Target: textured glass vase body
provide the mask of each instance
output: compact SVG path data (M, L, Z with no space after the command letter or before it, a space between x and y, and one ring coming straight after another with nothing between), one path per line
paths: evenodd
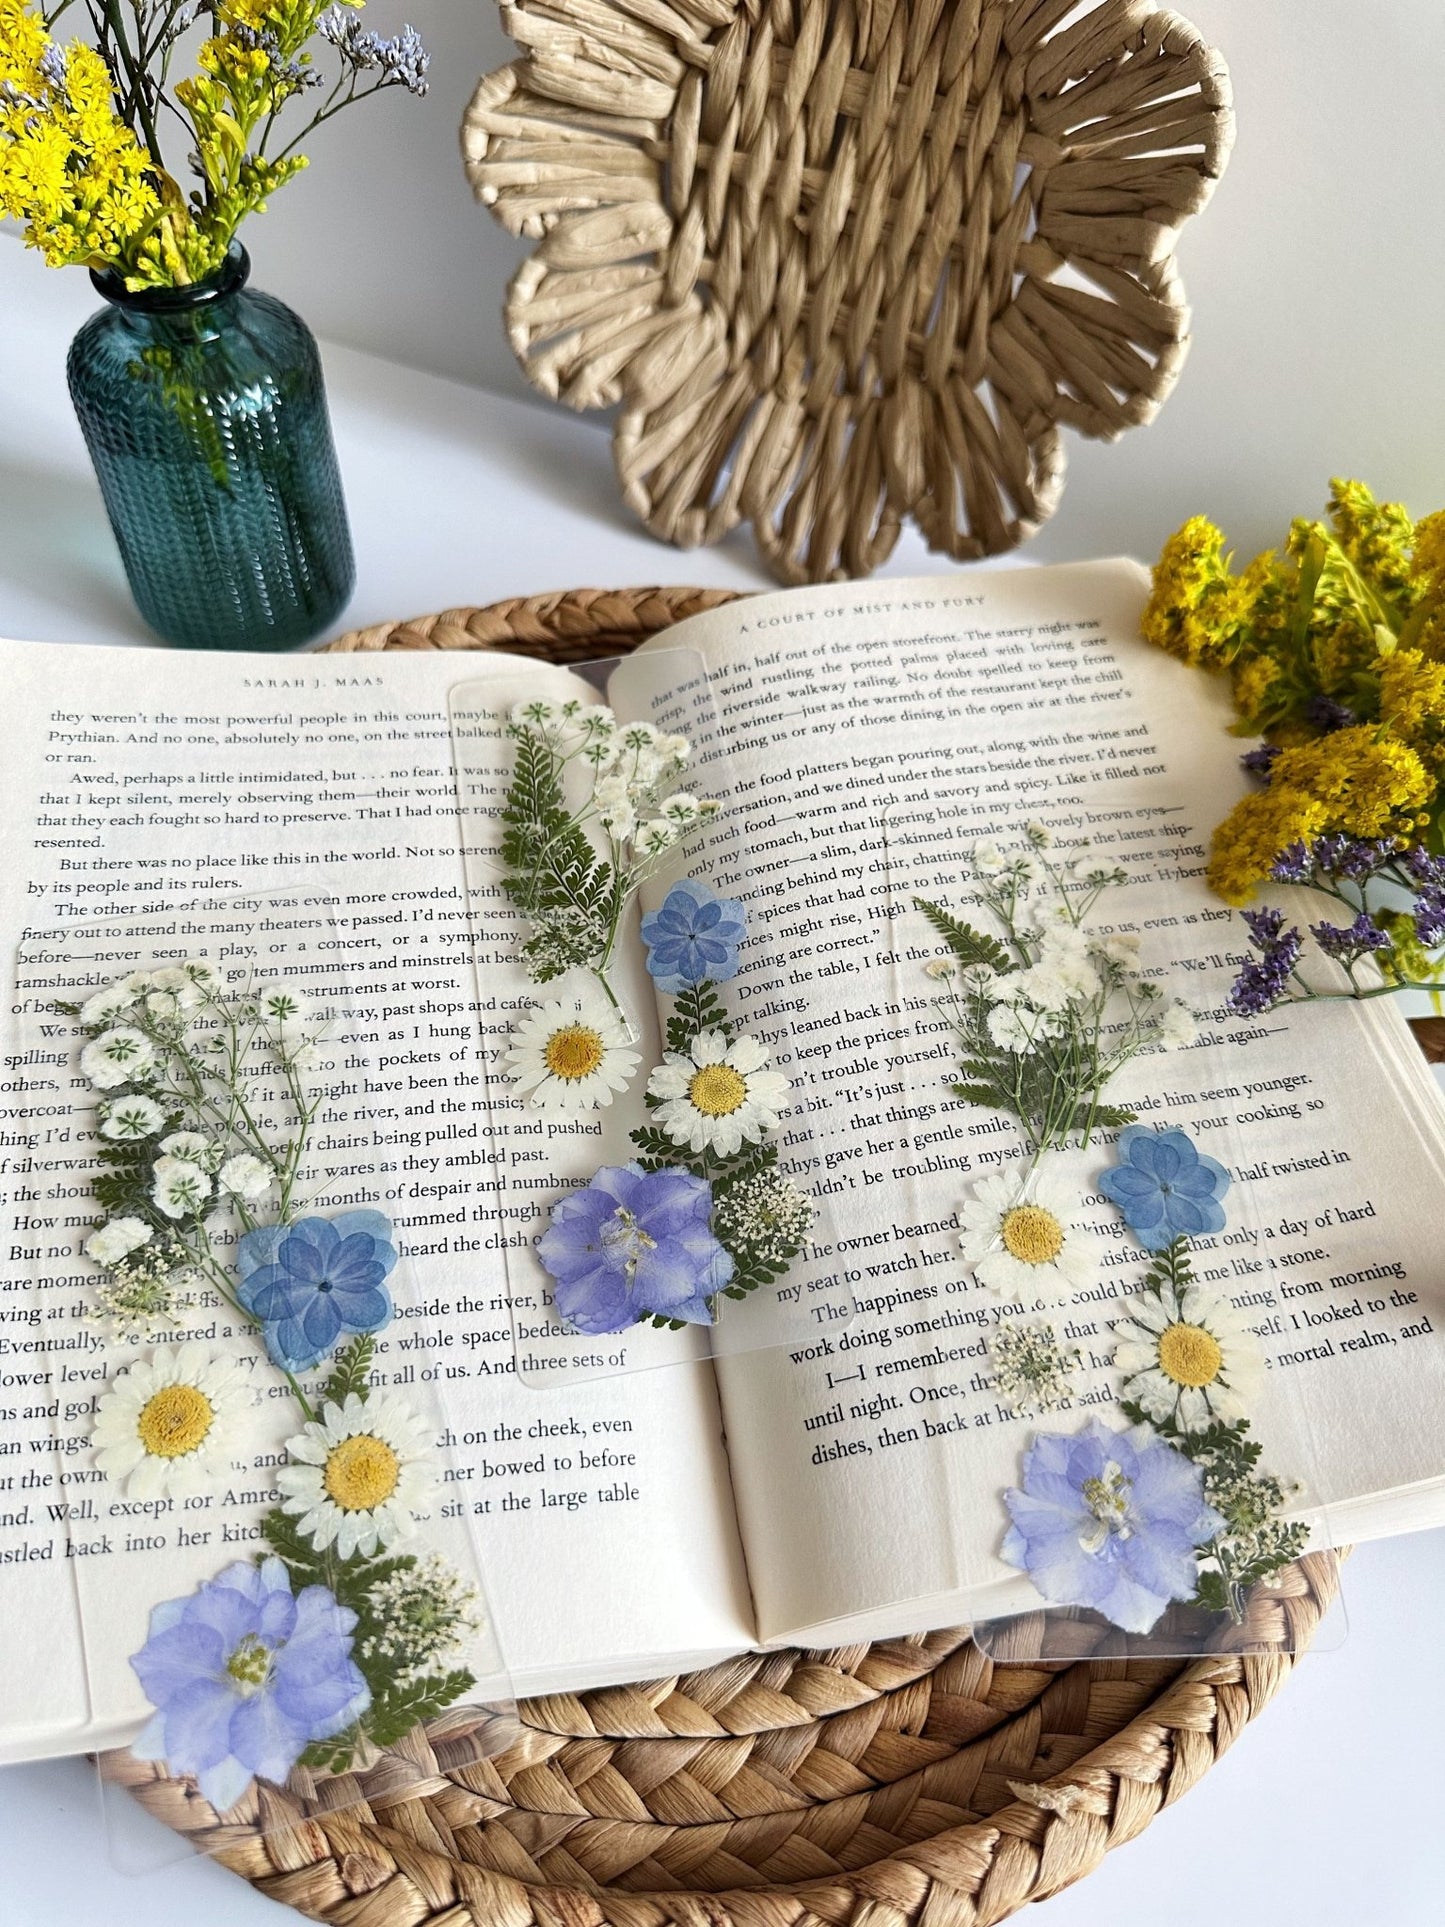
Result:
M70 389L137 605L148 623L165 638L187 647L276 650L305 642L326 627L344 608L355 582L352 551L316 345L308 328L281 302L246 287L249 258L237 244L216 276L188 288L127 293L115 275L91 275L109 304L82 327L71 346L67 367Z

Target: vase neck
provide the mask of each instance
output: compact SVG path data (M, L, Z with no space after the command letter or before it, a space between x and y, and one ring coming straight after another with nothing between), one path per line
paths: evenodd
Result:
M189 339L205 338L220 331L234 297L247 285L251 263L245 247L233 241L224 261L212 274L199 281L181 286L162 286L131 290L114 270L91 270L92 285L121 316L142 332L163 333L173 330Z

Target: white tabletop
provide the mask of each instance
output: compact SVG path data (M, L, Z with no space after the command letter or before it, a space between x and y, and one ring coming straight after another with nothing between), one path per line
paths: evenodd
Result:
M1319 1927L1437 1927L1445 1907L1445 1830L1440 1813L1445 1724L1445 1633L1429 1617L1445 1598L1445 1531L1361 1549L1345 1569L1346 1627L1336 1626L1225 1763L1084 1883L1044 1904L1040 1927L1090 1927L1168 1918L1172 1927L1271 1927L1295 1917ZM337 629L553 588L665 582L764 587L744 535L720 549L683 554L651 541L618 502L605 434L559 410L513 402L346 349L325 350L327 375L359 562L358 592ZM84 275L47 273L8 236L0 236L0 635L140 646L152 640L132 607L64 385L64 348L93 303ZM112 1863L92 1769L77 1760L0 1770L0 1927L140 1927L204 1918L210 1927L260 1927L279 1918L258 1895L219 1867L174 1854L173 1837L129 1808L120 1858L149 1872L120 1871ZM915 536L904 537L887 573L926 572L936 566Z

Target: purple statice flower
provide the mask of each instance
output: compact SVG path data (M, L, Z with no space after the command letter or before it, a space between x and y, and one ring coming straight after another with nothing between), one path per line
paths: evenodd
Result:
M1281 752L1281 746L1269 743L1263 743L1240 755L1240 764L1245 771L1267 783L1271 776L1273 764Z
M1336 926L1324 921L1310 926L1311 935L1326 954L1342 964L1351 964L1364 955L1393 948L1392 939L1363 911L1347 926Z
M689 1172L673 1169L647 1172L635 1164L600 1168L586 1188L566 1195L553 1206L549 1224L537 1244L539 1260L556 1283L554 1299L558 1314L575 1329L590 1334L622 1331L649 1315L698 1324L712 1323L711 1297L731 1281L735 1261L711 1231L712 1195L710 1184Z
M1399 847L1393 839L1374 840L1353 838L1337 833L1332 833L1317 840L1313 849L1313 858L1316 870L1324 876L1340 877L1357 882L1368 880L1393 861Z
M732 979L739 969L739 948L747 932L742 902L718 897L705 885L689 877L672 887L659 909L641 918L641 935L647 950L646 967L660 989L674 995L705 981L720 982Z
M1435 948L1445 941L1445 890L1428 888L1421 891L1417 897L1414 908L1415 934L1421 945L1428 949Z
M1295 842L1280 851L1274 858L1269 874L1276 881L1284 883L1303 883L1309 879L1312 869L1312 854L1303 842Z
M1037 1434L1025 1454L1021 1484L1003 1495L1012 1522L1001 1547L1003 1559L1026 1572L1040 1594L1054 1605L1090 1608L1127 1632L1148 1633L1171 1601L1192 1599L1198 1586L1197 1549L1219 1534L1225 1520L1203 1500L1203 1470L1144 1426L1116 1433L1095 1417L1079 1435Z
M326 1587L314 1584L293 1595L287 1569L280 1559L270 1556L259 1566L237 1561L186 1598L168 1601L152 1609L146 1643L130 1662L156 1712L131 1749L141 1759L163 1761L172 1775L194 1775L204 1798L222 1813L241 1799L255 1776L282 1783L308 1744L334 1736L353 1724L371 1703L369 1687L352 1659L352 1635L358 1619Z
M1240 914L1250 933L1251 942L1255 948L1265 952L1280 939L1283 923L1283 912L1277 908L1268 907L1256 910L1246 910Z
M1399 858L1400 866L1413 884L1423 888L1445 889L1445 857L1431 855L1417 847L1405 853Z
M1229 1172L1213 1158L1200 1154L1185 1132L1177 1128L1157 1132L1148 1126L1130 1125L1121 1132L1116 1145L1117 1164L1100 1175L1097 1187L1116 1205L1139 1243L1149 1250L1163 1250L1177 1238L1212 1235L1224 1229L1225 1213L1220 1200L1231 1183Z
M261 1322L266 1350L274 1363L291 1374L309 1370L333 1352L342 1336L375 1332L389 1321L393 1307L384 1281L398 1261L391 1221L378 1211L364 1209L344 1212L329 1220L315 1216L244 1233L237 1246L238 1296L244 1308Z
M1282 997L1303 945L1303 936L1299 928L1291 927L1265 946L1261 957L1244 962L1226 998L1228 1009L1239 1015L1252 1017L1272 1008Z
M1338 730L1356 725L1360 719L1356 713L1336 700L1318 693L1308 701L1303 712L1304 720L1324 733L1332 733Z

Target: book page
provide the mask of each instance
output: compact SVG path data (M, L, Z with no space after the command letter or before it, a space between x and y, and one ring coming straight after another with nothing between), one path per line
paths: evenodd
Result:
M916 892L961 909L967 851L982 836L1007 839L1036 817L1064 843L1086 835L1135 882L1101 900L1094 920L1123 917L1196 1008L1218 1011L1243 946L1241 926L1201 880L1209 833L1244 786L1222 690L1138 640L1147 573L1123 563L803 591L711 611L662 639L706 656L746 846L738 889L773 906L736 986L758 1034L786 1050L814 1139L807 1181L824 1207L822 1241L798 1281L839 1272L852 1284L858 1316L839 1332L822 1323L809 1344L718 1364L734 1480L762 1637L856 1635L882 1608L889 1633L1031 1603L1032 1594L1000 1559L1001 1499L1036 1422L1014 1420L992 1394L984 1337L990 1296L972 1281L957 1246L957 1211L977 1178L1007 1167L1019 1144L1011 1122L948 1096L952 1057L921 966L939 947L909 903ZM1302 1481L1312 1514L1347 1507L1351 1535L1372 1531L1372 1495L1424 1491L1428 1517L1445 1516L1436 1482L1445 1468L1445 1306L1437 1229L1445 1184L1440 1097L1399 1016L1383 999L1209 1022L1195 1048L1137 1059L1109 1090L1144 1119L1180 1124L1235 1172L1228 1224L1204 1275L1250 1317L1272 1368L1256 1426L1269 1466ZM1115 1214L1098 1207L1087 1218L1106 1245L1099 1279L1059 1319L1087 1366L1078 1403L1107 1401L1114 1308L1144 1269ZM1108 1154L1099 1146L1054 1165L1086 1195Z
M318 1164L339 1172L385 1162L415 1303L387 1335L389 1383L426 1375L443 1404L455 1456L448 1503L463 1508L477 1540L504 1653L522 1693L637 1676L748 1644L752 1613L731 1511L714 1384L705 1365L548 1392L518 1382L503 1245L533 1228L501 1219L490 1170L500 1158L524 1164L540 1200L626 1146L625 1106L589 1120L541 1120L489 1098L481 1053L494 1060L526 995L514 917L497 886L464 896L446 698L455 681L497 677L497 801L511 760L499 721L517 694L580 691L565 674L511 658L441 653L284 657L122 651L0 643L8 710L0 795L6 857L0 884L9 978L22 935L211 893L286 891L337 907L323 937L267 934L268 955L348 998L376 1073L337 1088L319 1122ZM125 1659L142 1643L149 1605L184 1592L245 1551L271 1494L265 1472L248 1466L202 1515L138 1517L88 1464L92 1403L116 1361L80 1314L97 1275L78 1251L95 1219L88 1085L70 1061L69 1028L56 1020L54 1045L18 1045L18 1019L39 1036L48 988L36 981L7 1019L0 1097L0 1564L11 1632L0 1667L0 1758L76 1749L135 1729L146 1710ZM104 1597L104 1625L87 1625L90 1678L83 1657L78 1602Z

